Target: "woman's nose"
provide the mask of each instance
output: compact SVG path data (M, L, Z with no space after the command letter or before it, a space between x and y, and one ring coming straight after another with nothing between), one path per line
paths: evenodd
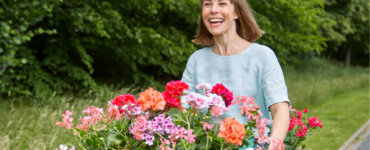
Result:
M211 12L213 14L220 12L219 11L219 6L217 5L212 5Z

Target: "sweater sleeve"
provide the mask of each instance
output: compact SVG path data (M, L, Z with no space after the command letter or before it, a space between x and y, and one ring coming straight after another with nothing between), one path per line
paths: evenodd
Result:
M285 82L284 76L282 70L282 69L274 52L269 48L265 46L262 50L262 56L261 56L263 61L262 78L262 89L264 98L266 103L266 107L268 108L268 111L270 111L270 106L276 103L287 101L290 106L290 102L288 98L287 88Z
M190 56L186 65L185 72L184 70L183 75L181 81L187 83L189 87L189 90L185 91L187 93L195 91L196 80L195 77L195 64L193 56L194 55Z

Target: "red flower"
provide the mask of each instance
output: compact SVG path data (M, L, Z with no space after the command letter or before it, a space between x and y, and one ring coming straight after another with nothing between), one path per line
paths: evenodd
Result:
M295 126L299 125L303 125L302 121L300 119L296 118L292 118L290 121L290 123L288 131L292 130Z
M301 119L302 117L303 116L301 111L297 110L296 114L298 119Z
M302 128L298 128L298 133L296 135L299 137L306 136L307 131L307 127L304 125L302 125Z
M117 106L120 107L121 107L130 103L130 104L134 104L136 105L138 104L136 100L135 96L134 96L130 94L126 94L124 95L120 95L115 98L112 102L112 104Z
M166 104L169 108L173 108L176 107L180 109L181 104L180 99L180 97L184 94L183 91L185 90L189 90L189 86L184 82L182 82L179 80L175 81L172 81L167 83L166 86L166 91L162 93L163 96L166 102Z
M222 97L225 103L226 107L227 107L232 104L231 103L233 99L233 93L228 90L223 84L219 83L218 83L214 86L213 86L212 90L209 92L212 93L216 94Z
M305 108L304 110L303 108L303 112L306 113L309 111Z
M317 116L314 116L314 118L308 118L308 124L310 125L309 128L318 127L322 128L321 120L318 120Z

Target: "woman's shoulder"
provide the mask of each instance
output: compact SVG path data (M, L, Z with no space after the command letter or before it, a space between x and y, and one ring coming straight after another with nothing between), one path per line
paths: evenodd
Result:
M190 59L195 59L193 60L202 59L206 59L204 58L209 57L209 52L211 51L210 47L204 47L204 48L196 50L189 58Z
M274 52L271 48L266 45L258 44L259 43L254 43L254 46L252 51L250 51L260 55L269 55L274 54Z

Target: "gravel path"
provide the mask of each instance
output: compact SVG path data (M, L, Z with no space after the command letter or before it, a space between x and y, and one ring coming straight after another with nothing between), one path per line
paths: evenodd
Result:
M357 149L360 150L370 150L369 144L370 142L370 136L368 136L365 142L364 140L363 142L359 148Z

